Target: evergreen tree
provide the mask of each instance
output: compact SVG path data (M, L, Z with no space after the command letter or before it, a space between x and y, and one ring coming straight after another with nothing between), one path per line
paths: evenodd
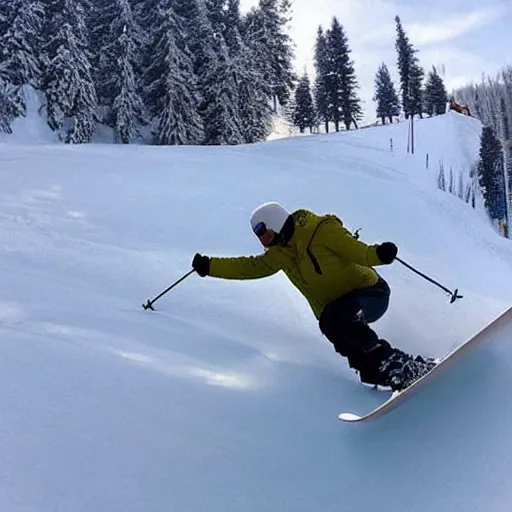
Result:
M0 32L0 75L5 80L16 86L21 86L28 84L38 87L41 74L41 68L38 51L44 13L42 4L35 0L12 0L5 8L5 31Z
M223 37L226 29L225 16L225 12L227 4L227 0L204 0L207 14L212 27L216 37Z
M329 123L330 119L328 89L329 57L327 42L326 37L321 26L319 26L317 32L317 36L316 40L314 58L316 74L314 92L317 114L320 120L324 122L325 132L329 133Z
M410 75L411 53L411 46L408 38L403 28L399 17L397 15L395 18L397 34L395 45L398 55L398 60L397 65L400 78L400 88L402 104L406 118L408 118L409 113L407 109L407 103Z
M42 5L39 1L19 0L6 1L0 0L0 63L1 101L1 131L10 132L10 123L15 118L26 114L26 106L24 94L22 87L27 84L39 87L41 71L39 52L40 33L44 14Z
M395 46L398 54L398 68L400 76L402 104L406 120L411 115L419 114L422 118L422 108L423 104L422 97L422 83L424 72L420 66L415 55L416 51L410 42L403 28L399 17L396 16L395 21L396 23L397 37Z
M240 0L227 0L224 16L224 37L228 50L231 55L236 56L239 52L243 43L242 42L240 33L242 29L242 24L240 8Z
M217 71L219 59L217 53L221 41L224 48L226 44L222 33L224 16L224 0L209 0L205 3L201 0L174 0L174 8L176 13L181 19L186 39L181 41L190 51L193 73L196 79L198 96L198 109L204 129L204 134L202 139L204 143L210 128L209 124L213 121L210 112L215 109L217 98L215 87L220 91L224 84L217 83Z
M271 128L272 113L268 99L272 96L272 91L264 79L263 70L258 64L257 60L258 44L257 40L250 39L251 33L246 34L240 11L240 0L228 0L225 12L225 28L224 35L233 72L233 77L238 95L238 113L234 113L240 120L240 128L244 142L250 143L264 140L270 132Z
M15 116L15 109L13 103L13 95L11 90L12 86L8 85L0 76L0 133L12 133L11 123Z
M332 28L327 30L325 35L326 39L326 68L324 74L324 84L327 101L327 109L329 121L334 123L335 131L339 132L342 113L341 110L341 79L339 70L340 64L340 59L336 58L344 50L339 47L343 44L341 32L335 23L337 20L333 17L332 24L335 30L333 34Z
M183 44L189 49L192 61L194 74L198 78L199 84L203 83L206 70L210 61L215 58L215 51L214 46L215 42L214 31L206 10L203 0L173 0L173 7L175 14L179 17L185 38L179 42ZM185 50L184 46L181 50Z
M348 45L348 40L341 25L335 16L330 29L327 33L328 60L327 87L329 102L330 118L335 124L336 131L339 131L339 124L342 120L348 130L353 122L357 129L357 122L362 116L362 109L356 91L358 87L353 63L350 59L349 55L351 51Z
M301 133L304 133L306 127L309 127L311 133L316 120L316 114L312 97L309 76L305 70L299 82L295 92L295 107L292 116L293 124L298 127Z
M430 116L444 114L446 111L446 104L448 100L447 92L442 79L437 72L435 67L429 72L425 88L424 99L425 105L424 110Z
M10 0L0 0L0 34L4 34L7 30L8 28L7 23L7 19L8 7L10 3Z
M238 88L240 124L240 129L244 143L253 143L265 140L271 132L272 128L272 109L268 100L270 91L268 87L263 81L261 74L257 70L248 66L244 75L239 83Z
M124 143L130 143L134 137L140 136L139 128L145 121L145 111L143 102L136 78L136 70L140 59L139 52L145 41L142 30L134 18L132 10L128 0L108 0L105 4L98 8L96 21L92 34L97 46L97 51L95 56L96 72L96 85L99 102L103 113L102 122L114 129L117 139Z
M44 30L45 39L44 50L44 72L42 80L42 88L45 94L48 123L53 130L58 131L67 127L66 143L83 143L91 141L96 121L97 98L92 75L84 9L80 0L47 0L47 9Z
M419 114L420 118L423 118L423 106L424 102L423 95L423 89L422 84L424 76L424 70L418 63L416 57L414 57L410 70L409 92L408 99L409 111L412 116Z
M484 126L481 137L480 156L478 167L478 179L483 195L485 205L491 218L497 221L500 221L506 218L506 205L502 147L494 132L493 128L489 126Z
M239 97L235 82L231 59L229 58L228 51L223 38L219 38L217 42L216 57L210 64L211 68L208 74L211 80L203 93L203 116L205 127L205 143L211 145L234 145L243 143L242 129L239 114Z
M508 77L506 72L500 74L495 78L482 76L482 81L478 84L472 84L455 91L457 102L469 108L471 114L479 119L485 124L493 127L496 133L501 139L506 140L510 138L512 130L511 122L512 118L512 76Z
M258 8L253 10L249 17L253 41L260 47L257 53L261 59L260 63L264 79L271 88L274 99L274 111L277 111L277 100L282 105L286 105L294 86L296 78L293 68L294 51L292 41L287 30L288 17L286 12L289 7L289 1L269 0L259 0Z
M388 69L385 63L382 63L378 70L375 80L375 95L373 99L377 102L377 117L381 117L382 124L384 124L387 117L390 123L393 123L393 116L398 116L400 111L398 97Z
M185 35L179 18L166 0L150 0L151 5L146 5L147 16L153 21L154 28L151 39L146 51L145 71L144 75L145 87L144 94L147 106L154 119L153 135L155 144L164 145L200 144L203 137L203 123L198 111L199 101L196 78L193 72L193 65L190 53L183 42Z
M235 81L237 85L237 89L239 101L239 112L241 128L243 139L246 143L251 143L265 140L270 133L272 126L272 109L269 100L273 91L265 81L263 75L258 67L254 63L255 54L250 46L245 44L240 45L240 49L233 63L235 70Z

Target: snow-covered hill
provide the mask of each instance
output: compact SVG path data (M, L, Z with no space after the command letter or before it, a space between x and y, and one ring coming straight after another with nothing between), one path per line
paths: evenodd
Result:
M302 207L337 215L366 242L396 241L402 258L452 289L458 287L465 298L451 305L445 293L397 263L381 270L393 288L389 314L375 325L379 333L407 351L439 356L480 329L512 303L512 244L495 233L478 202L476 210L454 195L437 189L438 160L465 170L478 155L479 122L454 114L416 122L416 154L407 154L407 123L338 134L285 139L251 146L210 148L43 144L0 143L0 481L0 509L11 512L98 511L341 511L507 511L512 497L508 484L512 449L508 425L512 410L506 395L511 379L512 346L508 330L435 386L382 420L363 428L342 424L336 417L341 410L366 411L384 398L359 385L351 371L319 331L307 304L281 274L260 281L232 282L192 276L155 304L157 312L145 312L140 305L187 272L195 252L216 255L253 254L261 250L247 222L252 209L265 200L278 200L291 209Z

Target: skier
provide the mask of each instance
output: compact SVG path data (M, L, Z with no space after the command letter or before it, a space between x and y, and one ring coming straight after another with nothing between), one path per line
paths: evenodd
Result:
M369 325L382 317L389 307L390 288L384 279L374 270L375 266L391 264L396 258L398 250L394 243L386 242L379 245L367 245L356 239L343 225L342 221L334 215L318 215L310 211L301 209L291 213L278 203L268 202L259 206L252 214L250 221L252 229L265 249L263 254L256 256L228 258L208 257L198 253L193 257L192 268L202 277L208 276L227 279L255 279L270 276L282 270L308 301L317 320L321 331L333 345L336 352L347 359L349 366L357 372L362 383L369 385L390 388L394 391L401 391L436 365L435 360L412 356L392 347L388 341L381 339Z

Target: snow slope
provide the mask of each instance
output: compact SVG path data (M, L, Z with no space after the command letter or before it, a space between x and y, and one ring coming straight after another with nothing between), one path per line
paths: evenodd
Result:
M380 334L407 351L440 356L482 328L512 303L512 244L495 233L483 212L436 188L437 170L424 168L426 151L464 167L478 151L479 122L454 114L417 122L418 145L415 155L406 154L407 124L355 132L286 139L251 146L202 148L93 145L84 146L0 144L0 505L0 509L11 512L170 511L340 511L509 511L512 493L508 484L512 460L512 408L506 394L512 383L512 327L503 328L453 372L390 415L370 425L345 425L336 418L341 410L367 411L385 398L359 385L351 371L321 335L306 302L280 274L260 281L232 282L192 276L155 304L156 312L145 312L140 305L187 272L194 252L227 256L258 253L260 248L247 223L252 209L265 200L279 200L291 209L302 207L338 214L350 229L361 229L361 238L367 242L396 241L402 258L465 296L451 305L445 293L397 263L380 269L392 286L392 303L387 316L374 325Z

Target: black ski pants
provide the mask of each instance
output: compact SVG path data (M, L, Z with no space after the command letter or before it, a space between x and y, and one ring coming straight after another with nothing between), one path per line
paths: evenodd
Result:
M320 317L319 323L321 331L332 343L336 352L348 359L349 366L365 374L370 374L377 372L382 360L391 354L393 350L387 341L381 340L375 332L369 325L381 318L388 309L390 296L390 289L386 281L380 275L378 282L371 287L355 290L336 299L326 306Z

